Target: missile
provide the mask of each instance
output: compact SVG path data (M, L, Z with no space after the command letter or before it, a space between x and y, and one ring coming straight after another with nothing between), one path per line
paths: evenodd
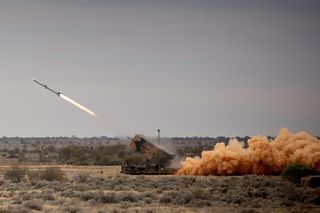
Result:
M41 83L34 78L32 76L31 80L48 90L52 92L58 96L59 97L73 105L82 110L86 112L92 116L96 117L97 115L92 111L86 107L82 105L74 100L68 97L60 92L58 92L50 88L46 85Z
M34 78L33 77L31 78L32 80L33 81L46 89L56 94L56 96L57 94L59 98L61 94L61 92L58 92L50 88L46 85L41 83Z

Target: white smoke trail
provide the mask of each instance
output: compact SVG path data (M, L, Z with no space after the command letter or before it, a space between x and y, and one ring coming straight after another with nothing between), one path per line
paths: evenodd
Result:
M59 95L59 96L68 102L74 105L80 109L95 117L96 117L96 114L92 111L86 107L80 104L68 97L62 94Z

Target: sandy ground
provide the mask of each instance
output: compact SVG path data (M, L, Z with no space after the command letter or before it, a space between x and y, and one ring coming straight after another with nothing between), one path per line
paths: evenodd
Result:
M66 172L68 180L63 182L36 180L26 180L20 183L11 183L5 179L3 173L9 167L3 164L0 168L1 179L0 184L0 212L119 212L234 212L249 213L260 212L320 212L320 190L297 185L282 180L277 176L257 176L253 175L220 177L214 176L135 176L120 174L120 167L115 167L50 165L54 167L59 167ZM47 165L24 164L27 169L34 170L44 169Z

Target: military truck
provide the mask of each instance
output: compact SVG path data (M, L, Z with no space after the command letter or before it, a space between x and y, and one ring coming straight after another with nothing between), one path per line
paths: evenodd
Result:
M173 174L178 170L174 168L169 168L171 162L175 156L175 154L164 148L152 143L148 138L141 134L136 134L131 140L130 147L133 152L137 152L141 154L146 158L145 162L135 163L137 162L132 162L128 159L126 159L121 168L121 173L128 174L138 175L142 174L149 175Z

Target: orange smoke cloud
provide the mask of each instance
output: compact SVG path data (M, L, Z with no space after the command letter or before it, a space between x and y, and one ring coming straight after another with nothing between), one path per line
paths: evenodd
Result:
M274 141L269 141L265 136L255 136L248 140L249 147L246 150L241 143L234 139L230 140L228 145L221 143L217 143L213 150L202 152L201 157L187 158L177 173L179 175L237 175L252 174L263 175L280 174L283 169L290 163L300 163L310 167L311 168L316 171L320 171L320 140L305 132L301 132L294 134L289 132L287 128L282 128Z

